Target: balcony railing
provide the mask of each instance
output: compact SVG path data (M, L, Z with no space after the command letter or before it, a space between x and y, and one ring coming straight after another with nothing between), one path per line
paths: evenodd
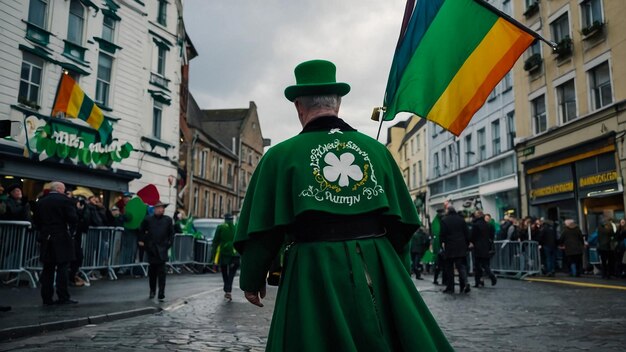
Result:
M168 89L168 85L170 80L160 75L151 72L150 79L150 83L160 87L163 88Z

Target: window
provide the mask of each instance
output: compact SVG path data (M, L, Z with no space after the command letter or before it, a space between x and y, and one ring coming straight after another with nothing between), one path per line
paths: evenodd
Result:
M95 101L106 106L109 105L109 94L112 71L112 67L113 59L112 57L103 53L99 53L98 66L96 88L96 92Z
M547 131L547 123L545 101L545 96L541 95L531 101L531 111L533 118L533 129L535 134L538 134Z
M229 163L227 169L227 186L231 186L233 185L234 173L234 168L233 164Z
M448 145L448 157L450 165L450 167L453 171L455 165L454 160L453 153L454 155L453 148L453 144L449 144L451 145Z
M415 149L415 140L413 139L410 140L411 150L411 155L414 155L416 150Z
M558 112L560 120L564 123L566 123L576 118L576 104L575 87L574 80L572 79L557 87Z
M212 193L212 215L211 217L215 218L217 216L216 213L216 193Z
M455 149L456 147L455 154L456 152L455 163L455 169L460 169L460 142L458 139L455 143Z
M418 161L418 184L420 187L423 183L423 175L422 164L422 160Z
M491 126L492 138L492 155L496 155L500 153L501 152L500 123L500 122L501 121L497 120L492 122Z
M446 154L446 148L442 148L444 149L441 149L441 158L444 171L448 169L448 166Z
M165 76L166 55L166 51L165 47L158 45L160 46L157 46L158 50L157 65L157 73L161 75L161 76Z
M211 160L211 177L210 179L215 182L217 182L217 174L218 170L217 165L217 156L214 154Z
M502 11L508 15L512 15L511 2L510 0L503 0L502 5Z
M38 57L24 51L23 56L18 96L18 102L30 106L34 108L38 108L39 98L39 94L42 78L43 60Z
M434 175L435 177L439 177L440 176L439 161L438 153L435 153L434 156Z
M208 218L209 216L209 191L205 189L204 194L203 202L204 206L204 217Z
M474 153L472 149L472 136L473 135L469 134L465 136L465 149L466 161L464 165L469 166L471 162L471 157Z
M407 152L407 148L406 145L403 145L402 150L403 148L404 160L408 160Z
M509 71L505 76L503 79L503 92L505 92L511 89L512 89L513 85L511 72Z
M412 166L411 175L412 176L411 181L412 188L415 188L417 185L417 168L415 162Z
M68 29L67 40L72 43L79 45L82 45L83 39L84 17L84 9L82 5L79 0L71 0L70 6L70 10L68 22Z
M111 17L105 15L103 19L103 23L102 38L112 43L114 42L115 24L115 20Z
M599 109L607 105L612 103L612 91L609 68L608 62L605 62L589 70L590 86L592 105L594 109Z
M198 187L194 187L193 198L193 207L194 205L193 212L196 214L198 214L199 201L198 196L199 198L199 192Z
M224 162L223 158L219 158L218 163L218 172L217 183L220 184L222 183L223 177L223 167L224 169L223 162Z
M415 139L416 146L416 150L419 152L421 148L420 147L420 135L421 134L417 133Z
M157 22L162 25L166 27L167 7L167 1L165 0L159 0L157 18Z
M155 101L153 107L153 120L152 133L155 138L160 139L161 137L162 119L163 107L162 103Z
M478 161L481 161L486 159L486 147L485 132L485 128L481 128L481 129L477 131L478 154Z
M512 111L507 114L507 133L508 131L507 145L509 150L514 148L514 142L516 135L515 126L514 115L514 111Z
M589 28L595 24L599 24L603 23L602 4L601 0L588 0L581 3L582 17L583 19L582 24L583 28Z
M490 93L488 97L488 101L490 101L494 100L497 96L497 87L496 85Z
M200 153L200 164L198 172L198 175L202 178L206 178L207 163L208 157L208 151L203 149Z
M28 22L37 26L44 29L46 28L46 23L48 0L31 0L29 4Z
M551 23L552 36L555 42L558 43L565 39L570 37L569 27L569 23L568 14L566 13L561 16Z

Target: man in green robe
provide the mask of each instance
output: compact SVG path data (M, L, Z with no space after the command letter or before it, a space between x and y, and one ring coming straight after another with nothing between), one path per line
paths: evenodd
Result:
M216 229L212 244L212 249L211 258L214 258L214 263L220 267L224 284L225 300L232 301L232 287L233 281L240 264L240 260L239 255L233 247L233 242L236 228L231 214L226 214L224 217L224 223L219 225Z
M348 84L335 82L335 64L321 59L303 62L295 68L296 84L286 88L285 97L294 103L303 129L300 134L271 148L261 160L250 182L240 216L234 245L241 255L240 285L248 301L262 308L268 270L286 237L289 243L284 257L282 277L277 296L266 351L447 351L452 349L410 279L409 241L419 222L415 207L404 183L402 175L387 149L377 141L357 131L338 117L341 98L351 90Z

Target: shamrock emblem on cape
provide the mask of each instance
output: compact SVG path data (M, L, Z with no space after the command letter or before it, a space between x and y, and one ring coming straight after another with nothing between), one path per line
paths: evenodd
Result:
M338 185L342 187L349 185L349 178L358 181L363 178L363 173L358 165L352 165L355 159L354 155L350 153L344 153L338 158L334 153L330 152L324 156L324 161L329 165L323 168L323 175L328 181L333 182L339 179Z

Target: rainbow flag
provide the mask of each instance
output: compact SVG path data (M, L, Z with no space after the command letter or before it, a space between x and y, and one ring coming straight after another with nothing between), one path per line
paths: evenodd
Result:
M56 116L59 112L63 112L68 117L80 119L87 122L90 126L98 131L100 136L100 143L107 143L111 137L112 129L111 124L106 120L100 108L89 98L75 81L68 74L63 74L61 80L51 115Z
M482 4L482 0L417 0L408 0L402 29L390 72L384 100L384 120L392 120L398 112L410 112L434 122L458 136L465 128L476 111L482 106L492 90L511 68L519 57L534 41L535 37Z

